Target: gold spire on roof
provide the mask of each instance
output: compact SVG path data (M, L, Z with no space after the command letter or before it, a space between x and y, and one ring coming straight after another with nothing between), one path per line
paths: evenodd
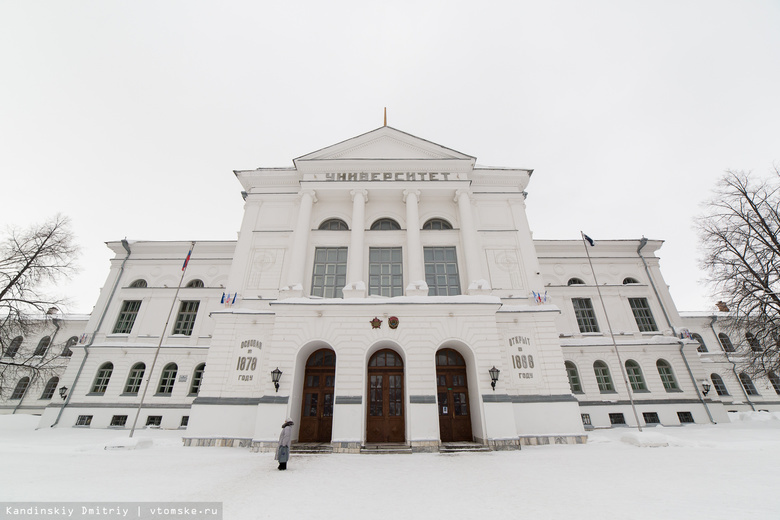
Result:
M387 111L385 106L384 108L384 125L382 126L387 126Z

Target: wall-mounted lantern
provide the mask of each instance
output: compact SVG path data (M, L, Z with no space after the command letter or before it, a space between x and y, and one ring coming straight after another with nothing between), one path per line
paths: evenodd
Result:
M500 370L493 366L490 370L489 368L489 372L491 379L491 385L493 389L494 392L495 390L497 380L498 381Z
M274 371L271 372L272 380L274 384L276 392L278 392L279 388L279 383L282 373L277 367Z

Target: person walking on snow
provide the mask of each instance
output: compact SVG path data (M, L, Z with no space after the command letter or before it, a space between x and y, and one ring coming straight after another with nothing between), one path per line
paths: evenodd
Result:
M293 421L288 417L282 426L282 430L280 434L279 441L275 456L275 460L278 460L279 463L278 470L287 470L286 465L289 458L289 453L291 441Z

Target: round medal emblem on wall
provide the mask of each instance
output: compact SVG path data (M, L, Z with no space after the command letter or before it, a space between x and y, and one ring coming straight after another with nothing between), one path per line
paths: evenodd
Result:
M388 323L390 328L392 329L396 329L398 327L399 323L399 318L398 318L394 316L388 319Z

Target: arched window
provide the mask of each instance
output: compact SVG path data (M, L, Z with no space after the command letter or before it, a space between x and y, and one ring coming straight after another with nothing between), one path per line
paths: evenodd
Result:
M727 352L734 352L735 350L733 345L728 335L724 333L719 333L718 338L721 344L724 351Z
M30 378L26 376L19 380L10 398L14 400L19 400L23 398L26 392L30 382Z
M570 361L565 361L565 367L570 386L571 392L574 393L583 393L582 387L580 379L576 365Z
M137 395L139 391L145 371L145 363L140 362L133 365L129 373L124 390L124 394Z
M202 364L197 365L193 373L192 380L189 393L191 395L197 395L199 392L205 368L205 363L200 363Z
M70 347L71 347L77 344L80 339L76 336L71 336L66 342L60 355L60 356L65 357L70 357L73 353Z
M336 359L335 354L332 350L326 349L320 349L308 358L306 366L311 367L326 367L335 366L335 361Z
M44 389L40 399L45 400L50 400L53 396L59 382L59 377L51 377L47 382Z
M600 393L612 393L615 391L608 366L605 362L599 360L594 363L593 367Z
M739 376L740 381L744 389L746 394L750 396L755 396L759 395L757 390L750 377L746 373L742 372Z
M369 366L374 367L399 367L403 366L403 361L394 351L384 349L373 355L369 362Z
M632 277L627 277L623 279L622 284L624 285L635 284L639 284L640 282L636 279Z
M726 396L730 395L721 376L716 373L711 373L710 378L716 391L719 396Z
M50 336L44 336L39 342L33 355L36 356L45 356L48 350L51 340Z
M447 221L443 219L437 218L432 218L425 222L422 228L424 230L449 230L453 229L452 225Z
M585 285L585 283L582 279L574 277L575 278L570 278L567 283L568 286L577 285Z
M204 287L204 283L202 280L198 279L194 279L189 282L186 286L188 288L202 288Z
M699 343L699 347L697 349L698 352L708 352L708 350L701 335L700 335L696 333L691 333L691 338L695 340Z
M137 279L131 283L129 287L132 288L146 288L147 284L146 280L142 279Z
M463 358L457 351L450 349L442 349L437 352L436 357L436 366L465 366L465 362Z
M105 392L113 371L113 364L110 362L105 363L99 368L92 386L91 393L103 395Z
M382 218L377 220L371 225L370 230L400 230L401 228L399 224L395 220L387 218Z
M626 372L633 391L638 392L646 392L647 389L640 365L634 360L629 359L625 363Z
M675 392L680 390L675 378L670 364L666 360L660 359L656 363L657 368L664 387L667 392Z
M745 338L752 351L761 351L763 350L758 339L750 332L745 333Z
M348 225L341 219L334 218L323 221L318 228L320 230L341 231L345 231L349 230Z
M164 368L160 380L158 388L157 395L171 395L173 390L178 368L175 363L169 363Z
M779 396L780 394L780 379L776 373L772 371L770 371L767 375L775 391Z
M23 341L23 336L16 336L11 342L8 348L6 349L5 356L9 357L13 357L17 354L20 347Z

